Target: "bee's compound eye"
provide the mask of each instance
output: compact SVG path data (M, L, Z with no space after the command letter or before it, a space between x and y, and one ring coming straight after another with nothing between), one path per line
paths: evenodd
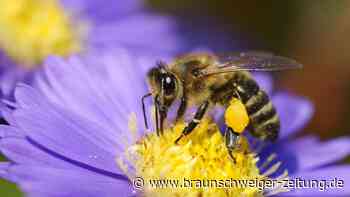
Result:
M165 76L164 74L162 81L163 79L164 87L164 91L165 95L170 95L174 93L176 86L176 80L174 76L170 74L166 74Z
M167 84L170 84L172 80L168 75L166 78L167 79L165 79Z

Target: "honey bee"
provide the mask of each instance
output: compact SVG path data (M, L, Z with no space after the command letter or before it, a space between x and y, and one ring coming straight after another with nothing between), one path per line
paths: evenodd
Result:
M249 118L249 131L251 135L260 139L273 141L278 138L280 127L279 117L275 109L266 92L262 90L252 76L250 71L276 71L280 70L300 68L302 65L294 60L264 52L252 52L246 52L234 53L223 55L217 55L209 53L202 53L190 54L179 57L169 64L162 62L158 62L156 66L150 69L147 75L148 82L151 92L143 96L142 101L146 128L148 128L145 113L144 99L149 96L153 97L155 105L156 127L156 131L159 136L163 133L163 123L167 116L168 110L175 100L180 100L180 105L177 111L176 117L176 121L182 120L187 108L193 106L198 106L197 110L193 118L184 129L182 133L175 141L176 144L180 139L193 131L209 109L217 105L227 108L233 98L238 99L243 103ZM232 152L235 148L239 146L238 142L240 137L241 131L236 131L228 125L225 132L225 143L229 152Z

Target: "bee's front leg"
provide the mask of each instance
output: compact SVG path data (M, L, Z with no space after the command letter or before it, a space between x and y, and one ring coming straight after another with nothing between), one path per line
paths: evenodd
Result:
M196 113L194 117L191 121L184 129L181 135L175 140L175 144L177 144L180 139L181 141L181 138L191 133L200 122L207 110L209 105L209 101L206 101L200 105L196 112Z
M186 111L187 107L187 100L186 96L184 96L181 98L181 102L179 107L177 111L177 115L175 121L177 122L181 120L182 120L183 117Z

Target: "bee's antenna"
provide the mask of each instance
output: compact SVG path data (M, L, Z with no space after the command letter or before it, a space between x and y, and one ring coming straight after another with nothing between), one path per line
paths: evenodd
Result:
M157 95L154 100L155 109L155 113L156 127L156 132L158 136L160 136L159 121L159 108L158 104L159 106L158 98L159 96Z
M146 112L144 100L146 100L144 99L152 95L151 93L148 93L143 96L142 97L142 105L144 120L145 127L148 131L149 126L148 128L148 125Z
M160 68L166 68L166 64L167 65L164 61L160 60L159 60L156 62L156 66Z

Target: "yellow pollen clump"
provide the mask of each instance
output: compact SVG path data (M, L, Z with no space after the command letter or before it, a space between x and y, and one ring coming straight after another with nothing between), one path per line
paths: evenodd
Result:
M234 196L263 196L263 191L256 187L251 187L247 186L243 187L235 186L232 180L265 180L269 178L261 174L257 165L257 158L255 154L250 151L248 141L243 139L241 148L233 153L236 163L231 159L227 151L224 140L217 125L208 118L205 118L190 135L184 137L176 146L174 143L175 139L180 135L185 126L185 123L178 123L174 126L165 130L163 136L158 137L154 132L143 137L135 144L128 149L126 153L127 163L131 163L136 170L131 174L126 172L132 180L136 177L142 177L144 181L142 193L146 196L176 196L180 197L185 196L219 197ZM168 181L167 188L157 188L149 182L155 180L163 180ZM174 180L179 184L175 186ZM170 185L169 182L174 182ZM119 161L119 164L123 163Z
M235 132L242 133L249 123L249 117L247 113L246 109L243 103L239 100L234 98L234 99L231 100L230 104L227 108L225 112L225 124L232 128Z
M26 67L31 68L40 63L46 57L51 54L64 56L81 51L81 42L82 26L72 23L70 16L62 7L57 0L15 0L17 1L0 0L0 47L5 51L8 56L12 58L17 62Z

